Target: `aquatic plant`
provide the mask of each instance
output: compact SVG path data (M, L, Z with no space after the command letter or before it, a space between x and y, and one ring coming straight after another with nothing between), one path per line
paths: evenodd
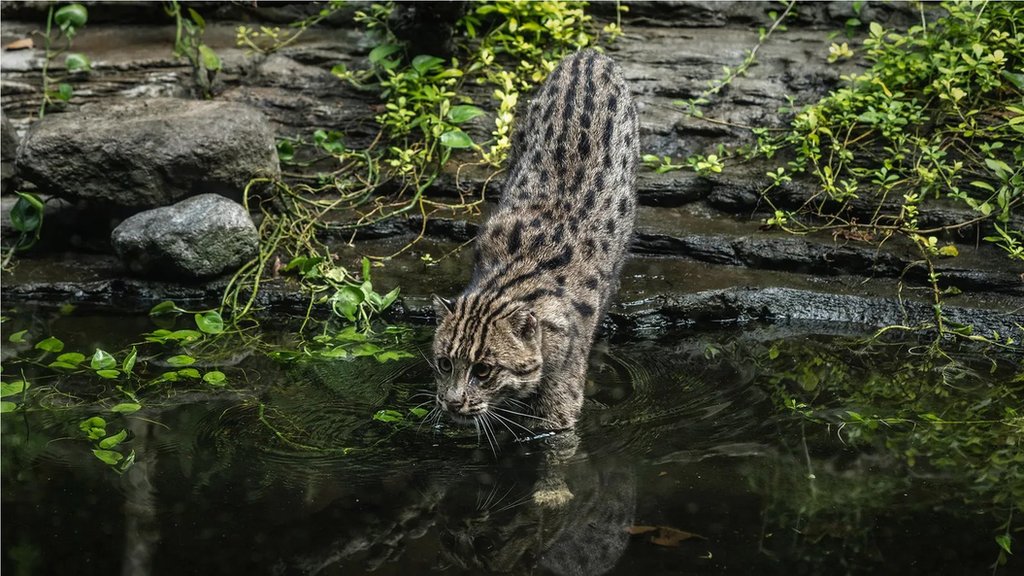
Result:
M211 98L213 94L213 84L217 74L222 68L222 63L215 51L202 41L206 26L205 19L192 8L187 8L187 13L182 12L182 7L177 0L172 0L164 5L165 12L175 20L176 28L174 48L174 54L179 58L185 58L189 63L192 70L192 76L194 87L203 98Z

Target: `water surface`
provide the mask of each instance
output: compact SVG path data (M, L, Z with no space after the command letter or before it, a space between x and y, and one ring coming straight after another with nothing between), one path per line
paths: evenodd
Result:
M140 392L142 410L128 415L111 414L95 379L66 379L60 386L75 396L54 394L2 417L3 570L5 574L652 574L987 574L996 558L1000 506L968 496L975 478L946 469L909 465L879 443L853 444L839 430L780 405L778 362L797 350L831 350L825 361L851 378L869 380L905 360L906 346L861 353L819 329L791 326L670 335L657 340L601 342L593 354L587 404L576 434L517 441L523 429L499 430L496 447L472 430L430 426L407 412L430 387L431 375L423 357L381 363L371 358L282 364L259 352L233 351L227 390L191 384ZM148 319L84 319L59 325L69 345L117 347L131 343ZM97 459L79 427L81 420L101 414L112 430L125 427L136 461L121 474ZM385 408L406 415L402 422L381 422L372 416ZM429 332L412 337L409 349L423 348Z

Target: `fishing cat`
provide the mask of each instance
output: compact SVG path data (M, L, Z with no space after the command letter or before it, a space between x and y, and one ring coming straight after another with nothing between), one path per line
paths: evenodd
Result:
M564 58L543 84L514 133L502 199L477 236L473 277L463 293L452 301L434 296L438 325L433 345L437 405L459 423L474 422L486 431L498 423L509 429L516 420L550 431L573 428L582 405L587 362L595 331L619 285L619 276L632 235L636 206L635 182L639 150L637 109L617 65L608 57L589 49Z

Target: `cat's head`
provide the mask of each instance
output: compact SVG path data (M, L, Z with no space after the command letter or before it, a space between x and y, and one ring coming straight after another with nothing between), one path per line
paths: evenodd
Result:
M492 409L501 409L505 400L525 398L536 391L542 372L541 333L536 316L528 309L516 303L504 303L476 295L462 296L453 302L434 296L434 305L438 320L433 346L433 359L437 389L436 399L439 407L459 423L468 423ZM502 409L518 411L515 407Z

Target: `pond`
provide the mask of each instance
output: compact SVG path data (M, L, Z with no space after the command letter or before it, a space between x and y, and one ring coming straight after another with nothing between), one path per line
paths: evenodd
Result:
M420 352L428 349L429 329L403 328L393 341L412 356L297 360L281 349L289 344L292 324L282 320L194 354L197 373L222 372L226 382L189 379L118 390L116 381L79 373L49 379L38 348L6 345L5 383L21 370L34 386L14 398L18 409L2 417L3 570L5 574L482 574L824 574L988 574L1000 551L994 539L1020 495L1020 463L985 469L912 461L926 454L919 434L926 424L870 418L871 407L839 408L840 393L878 381L900 382L912 345L866 345L826 326L776 325L666 334L654 339L602 339L592 356L585 410L576 434L536 435L527 420L495 432L495 443L471 429L458 429L423 416L433 375ZM153 328L150 318L11 315L4 332L60 333L67 350L121 350ZM965 396L1019 379L1012 361L964 355L957 387ZM167 360L151 349L138 352L138 371L162 372ZM948 371L916 370L924 386L941 385ZM141 404L138 411L111 412L116 403ZM1011 573L1021 565L1013 556L997 573ZM838 380L845 388L816 393ZM99 445L124 429L120 442ZM103 450L120 455L107 463Z

